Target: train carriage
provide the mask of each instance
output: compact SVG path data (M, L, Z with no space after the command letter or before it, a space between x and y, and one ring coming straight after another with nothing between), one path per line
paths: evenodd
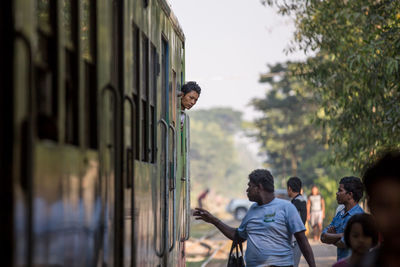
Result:
M164 0L7 0L1 2L1 44L2 66L8 71L1 76L1 143L2 211L7 219L1 222L1 239L10 245L3 263L11 266L185 266L184 242L189 236L190 197L189 158L189 118L185 113L181 120L179 89L184 82L185 38L177 20Z

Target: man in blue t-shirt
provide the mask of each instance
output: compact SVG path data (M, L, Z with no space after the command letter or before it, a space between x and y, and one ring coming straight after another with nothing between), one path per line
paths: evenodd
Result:
M357 204L363 195L363 185L360 178L355 177L351 176L349 177L345 177L340 180L339 185L338 192L336 193L336 197L338 204L343 204L344 208L337 213L330 224L324 229L321 235L321 240L323 243L336 245L337 249L337 260L343 259L349 255L350 249L346 247L343 236L345 227L348 221L353 215L364 212L362 208Z
M271 173L267 170L258 169L254 171L249 175L249 179L247 193L249 200L257 202L251 206L238 229L228 226L204 209L196 208L194 215L196 219L200 219L213 224L228 238L233 239L236 231L243 240L247 240L247 247L245 257L247 266L293 266L293 253L291 245L293 234L309 266L315 266L314 256L305 234L305 227L296 209L290 202L275 198L274 193L274 182Z

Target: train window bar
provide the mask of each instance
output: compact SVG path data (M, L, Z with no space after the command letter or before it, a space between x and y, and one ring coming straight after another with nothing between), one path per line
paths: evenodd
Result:
M140 85L140 32L137 26L133 24L132 28L133 48L132 46L133 54L133 71L132 75L133 79L133 91L134 113L134 123L135 127L134 132L134 142L133 146L135 150L134 153L134 157L136 160L140 160L140 149L141 145L140 138L140 119L139 115L140 115L139 109L140 107L139 103L140 101L139 97Z
M142 113L141 114L141 126L142 130L141 135L141 142L142 146L141 153L141 160L145 162L149 162L149 119L149 59L149 41L147 37L143 34L142 39L142 64L141 73L142 89L140 93L141 97Z

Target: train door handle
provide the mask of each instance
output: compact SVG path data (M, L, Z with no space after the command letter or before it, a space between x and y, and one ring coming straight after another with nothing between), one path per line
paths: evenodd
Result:
M170 175L170 179L172 179L172 185L169 191L172 190L173 198L173 212L172 217L173 225L172 229L173 229L172 245L169 247L169 251L172 251L174 248L176 240L176 177L177 159L176 138L176 131L175 127L171 124L170 123L169 127L172 131L173 135L173 154L172 175Z
M191 217L190 210L190 158L189 153L190 147L189 149L190 143L190 120L189 116L185 113L185 120L186 124L185 133L185 164L185 185L186 197L185 201L186 206L185 211L186 209L185 220L185 234L183 238L183 241L187 241L189 239L190 235L190 215Z
M164 230L163 239L161 243L162 247L159 252L157 245L156 239L154 243L156 255L159 257L163 257L165 253L168 242L167 234L168 228L169 206L168 204L169 194L168 195L169 189L169 183L168 179L169 175L168 168L169 163L168 156L169 143L168 142L168 131L169 127L167 123L164 119L160 119L157 123L163 125L165 129L165 160L164 166L165 176L165 185L164 192L165 190L164 199L164 212L165 210L164 219ZM155 240L157 236L158 235L154 235Z

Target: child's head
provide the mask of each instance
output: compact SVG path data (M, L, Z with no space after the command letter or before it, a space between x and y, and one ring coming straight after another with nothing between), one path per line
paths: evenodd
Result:
M348 222L345 229L344 236L344 240L346 245L352 249L353 253L363 254L367 252L371 248L377 245L378 241L378 233L372 216L368 214L362 213L364 214L357 214L351 217Z

